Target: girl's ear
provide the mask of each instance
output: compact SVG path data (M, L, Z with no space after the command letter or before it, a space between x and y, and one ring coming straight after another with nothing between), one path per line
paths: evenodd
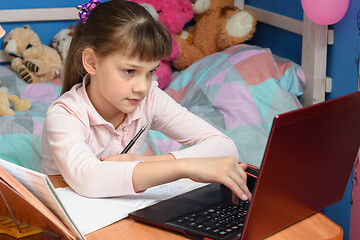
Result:
M96 74L96 64L97 58L95 53L91 48L87 48L83 51L82 56L82 61L84 68L89 74L94 75Z

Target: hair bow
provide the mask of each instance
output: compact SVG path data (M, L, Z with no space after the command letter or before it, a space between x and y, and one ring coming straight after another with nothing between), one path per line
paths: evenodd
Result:
M92 9L93 9L100 4L101 4L101 1L99 0L90 0L89 3L83 4L76 7L79 11L78 15L79 15L80 20L84 23L85 23Z

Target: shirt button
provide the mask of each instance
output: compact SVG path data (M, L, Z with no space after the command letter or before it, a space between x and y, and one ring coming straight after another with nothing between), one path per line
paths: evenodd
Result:
M116 140L119 140L120 138L119 134L118 136L117 134L115 137Z

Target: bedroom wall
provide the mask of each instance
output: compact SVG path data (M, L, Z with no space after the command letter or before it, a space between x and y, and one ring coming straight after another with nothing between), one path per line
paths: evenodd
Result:
M328 47L327 75L333 79L332 86L332 92L326 94L326 100L344 95L356 91L358 87L358 64L360 56L360 1L356 0L350 0L349 8L344 18L335 24L328 27L334 30L334 44ZM274 53L291 59L298 63L301 63L301 38L299 35L288 33L260 23L257 28L258 32L255 33L254 38L249 41L249 43L259 45L263 47L269 47ZM331 206L323 211L324 213L343 228L344 232L344 239L349 239L351 203L352 183L350 179L343 200ZM258 0L245 0L245 3L253 6L257 6L266 9L302 20L303 13L300 0L293 0L289 1L279 0L266 1ZM360 239L360 235L356 237L351 239Z

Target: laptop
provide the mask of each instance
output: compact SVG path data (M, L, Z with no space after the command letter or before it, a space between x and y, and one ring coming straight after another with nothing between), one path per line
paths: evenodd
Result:
M346 188L360 144L360 93L356 92L331 100L278 115L274 119L263 158L258 178L248 177L248 184L253 194L251 202L240 202L238 207L231 203L231 193L225 186L215 183L210 184L129 214L130 218L150 224L179 232L192 239L263 239L318 212L323 209L341 200ZM220 216L217 210L221 204L228 208L233 208L237 211L244 211L235 217L242 216L243 223L236 222L236 226L228 225L219 230L204 220L204 217L213 222L215 218L223 219L225 223L233 222L235 216Z

